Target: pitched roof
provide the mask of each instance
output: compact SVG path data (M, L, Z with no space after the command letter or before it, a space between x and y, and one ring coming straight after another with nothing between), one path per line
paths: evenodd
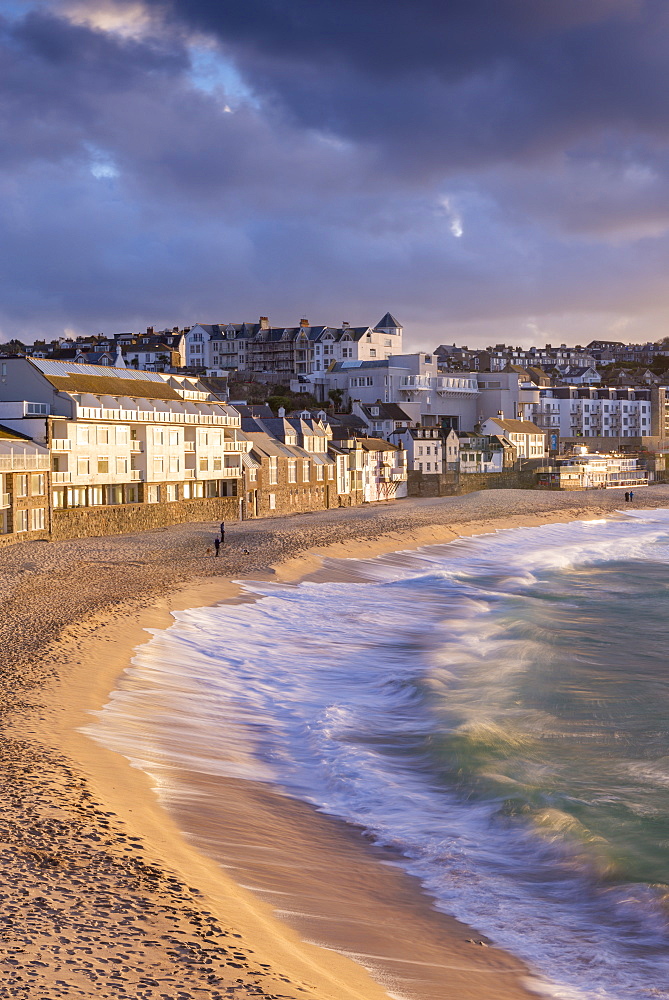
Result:
M363 411L371 417L375 416L371 411L376 408L379 411L377 419L387 419L411 421L411 419L401 408L397 403L377 402L376 403L366 404L362 405Z
M9 439L21 441L29 441L34 443L30 437L10 428L0 424L0 439Z
M401 446L390 442L384 439L376 438L361 438L356 440L356 446L366 451L372 451L376 452L401 450Z
M81 375L82 374L57 375L45 374L45 378L59 391L71 393L88 393L96 395L105 395L183 401L179 393L164 382L157 383L153 381L112 377Z
M377 324L374 329L376 330L393 327L402 329L401 324L397 321L393 315L387 312Z
M505 432L515 433L538 434L544 435L545 432L531 421L527 421L497 417L491 417L490 419L500 426Z

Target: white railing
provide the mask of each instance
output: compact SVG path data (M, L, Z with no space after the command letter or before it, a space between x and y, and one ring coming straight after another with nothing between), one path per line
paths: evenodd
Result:
M0 508L3 509L10 507L10 493L2 493L0 496Z
M131 481L142 481L143 477L143 474L141 470L130 470L130 475Z
M184 479L190 480L196 478L196 470L192 469L185 469L184 472Z
M241 478L242 474L242 468L238 467L230 468L228 467L216 472L216 477L220 476L222 478Z
M131 440L129 445L131 453L141 453L143 450L143 446L142 442L135 440Z
M77 414L79 418L99 421L104 420L112 420L116 422L167 422L185 424L210 425L240 427L240 419L235 416L212 414L198 414L170 411L151 411L118 409L114 408L77 406Z
M184 451L187 453L194 453L196 449L195 443L187 440L184 444Z
M400 379L400 389L405 390L430 390L430 377L414 376L405 376Z
M72 449L72 444L71 439L61 438L52 438L51 445L52 450L57 451L68 451Z
M4 454L0 454L0 471L40 471L45 472L49 470L50 462L48 455Z
M66 483L71 482L71 472L52 472L52 479L53 483Z
M250 450L251 442L244 440L224 440L222 447L224 451L237 452L246 452Z

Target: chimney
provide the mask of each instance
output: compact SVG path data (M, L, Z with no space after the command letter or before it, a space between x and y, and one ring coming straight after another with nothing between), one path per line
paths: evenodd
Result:
M286 410L285 412L285 407L281 406L282 407L279 407L277 412L279 418L284 418L285 416Z
M502 419L504 418L504 414L503 410L498 410L497 414L498 418Z
M343 321L342 324L342 329L349 329L350 327L350 323L347 321Z
M151 327L147 327L146 331L147 335L148 335L152 336L154 333L154 329L151 325Z
M263 330L269 330L269 321L268 317L261 316L259 322L260 328Z
M310 324L308 320L309 319L303 318L300 321L300 327L302 328L306 328L310 327Z

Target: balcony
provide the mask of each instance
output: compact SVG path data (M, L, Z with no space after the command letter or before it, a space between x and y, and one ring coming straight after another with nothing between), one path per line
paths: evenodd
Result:
M216 472L214 476L227 479L228 478L241 478L243 471L241 466L236 467L225 467L221 470Z
M10 493L2 493L0 496L0 509L5 509L10 507Z
M131 453L141 453L143 450L143 442L136 440L131 440L129 447Z
M143 472L140 470L130 469L130 477L131 481L143 481Z
M196 470L192 469L184 469L184 479L188 480L192 480L196 478Z
M71 472L52 472L52 483L67 483L71 482Z
M184 451L187 453L195 453L196 448L195 446L195 442L189 441L185 441L184 446Z
M72 444L71 439L57 438L53 438L51 442L51 449L54 451L70 451L72 448Z
M405 376L400 379L400 391L410 392L419 391L428 391L431 387L431 380L429 376Z

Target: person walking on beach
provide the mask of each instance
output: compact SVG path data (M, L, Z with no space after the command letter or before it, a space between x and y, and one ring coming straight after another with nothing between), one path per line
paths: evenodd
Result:
M218 537L217 536L214 540L215 553L215 557L219 556L220 545L221 543Z
M629 494L629 498L630 502L633 502L634 495L633 491L630 491Z
M225 540L225 523L221 521L220 528L220 543L223 544Z
M630 495L628 491L626 491L624 496L625 502L629 502L630 498Z

